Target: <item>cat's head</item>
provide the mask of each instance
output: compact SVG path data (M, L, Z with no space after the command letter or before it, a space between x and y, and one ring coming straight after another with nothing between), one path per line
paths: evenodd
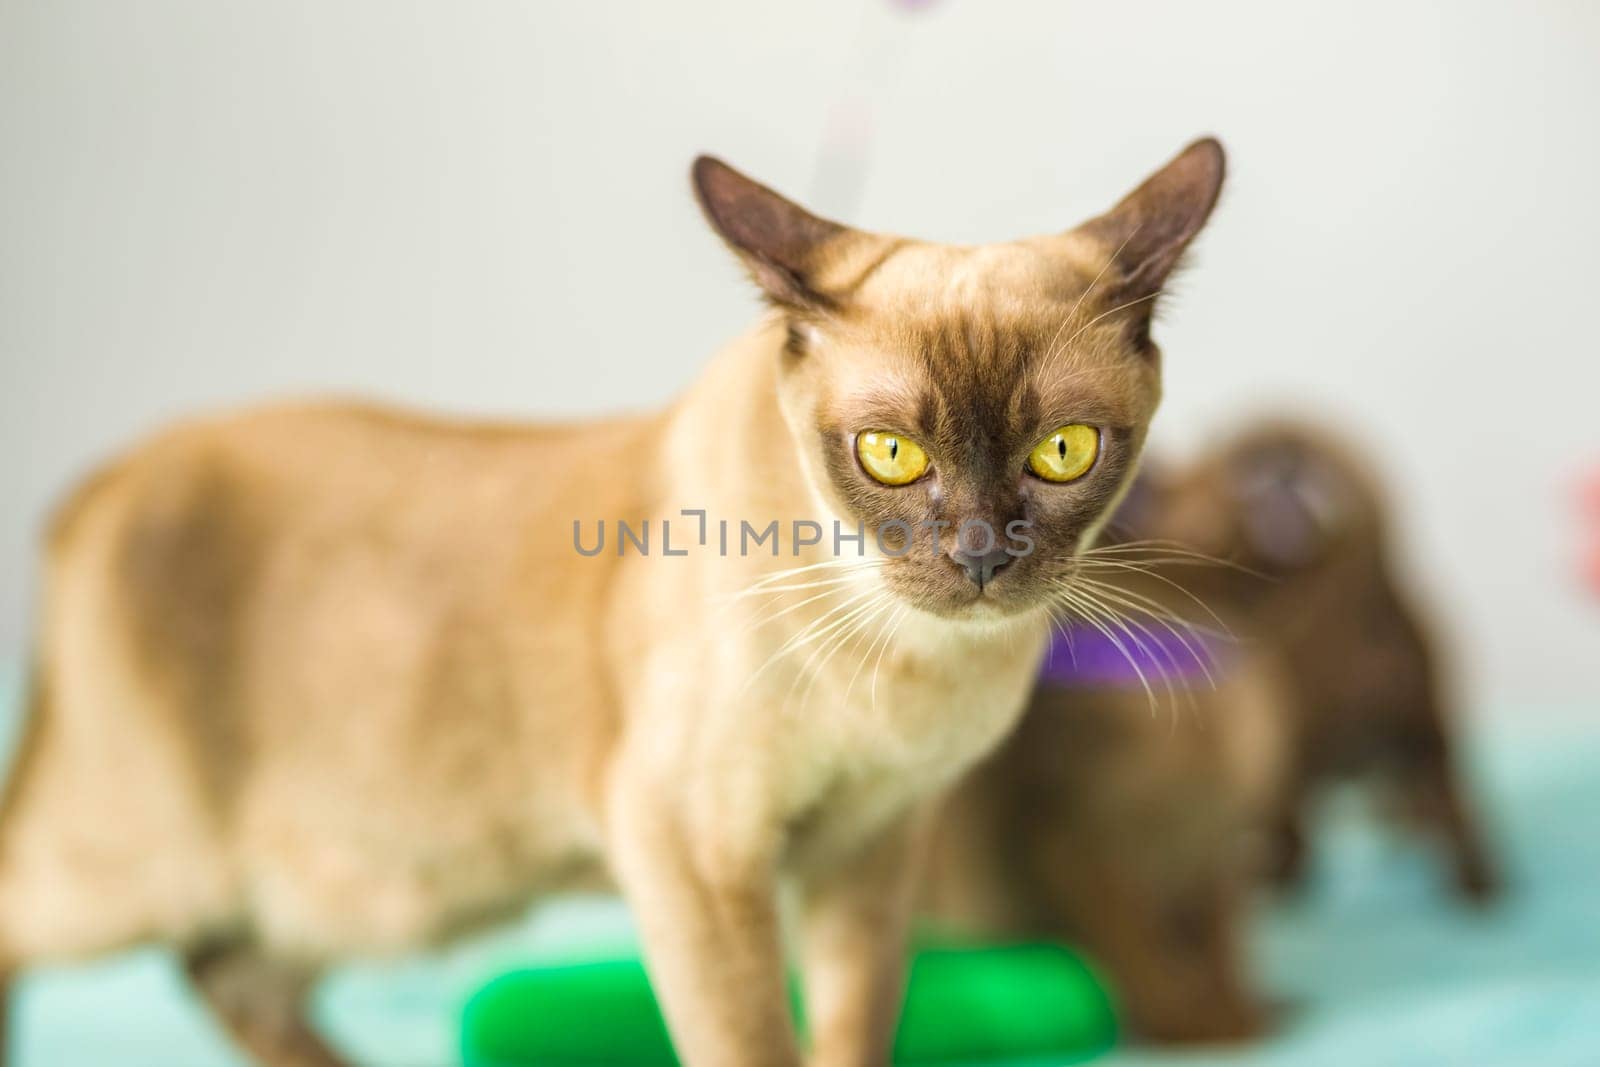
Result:
M1185 585L1216 605L1249 608L1269 598L1286 603L1303 603L1307 590L1332 580L1345 587L1381 579L1387 541L1386 501L1368 467L1337 433L1310 423L1276 417L1245 424L1178 468L1166 471L1140 494L1143 506L1130 514L1126 506L1116 520L1131 537L1173 542L1229 565L1186 569Z
M948 246L874 234L821 219L708 156L695 161L692 182L707 219L739 256L781 320L779 399L800 460L821 502L852 529L859 521L888 550L880 571L890 590L922 610L946 617L999 618L1048 604L1131 477L1160 394L1160 354L1149 333L1153 305L1179 258L1211 212L1222 182L1225 156L1216 140L1192 144L1107 213L1064 233L986 246Z

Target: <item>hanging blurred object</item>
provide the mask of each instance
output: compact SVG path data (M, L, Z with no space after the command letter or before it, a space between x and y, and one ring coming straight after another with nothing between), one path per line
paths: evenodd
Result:
M840 81L842 90L829 109L821 137L811 187L810 201L822 214L844 219L855 219L863 196L875 133L874 106L899 86L910 34L906 18L929 11L939 0L888 0L888 15L876 4L863 5L861 19L845 75Z

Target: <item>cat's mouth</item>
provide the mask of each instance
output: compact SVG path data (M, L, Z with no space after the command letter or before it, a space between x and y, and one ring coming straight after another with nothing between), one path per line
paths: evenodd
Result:
M1041 607L1046 599L1033 588L1024 561L1009 562L1006 566L973 572L964 562L947 559L916 567L890 568L883 578L891 590L914 607L939 617L955 620L997 620L1014 616Z

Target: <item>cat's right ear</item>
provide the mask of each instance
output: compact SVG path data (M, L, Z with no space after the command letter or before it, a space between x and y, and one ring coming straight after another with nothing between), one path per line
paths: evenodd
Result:
M738 255L768 299L782 307L806 311L827 310L834 302L816 286L816 276L824 245L851 231L845 226L814 216L802 208L717 159L703 155L694 160L691 173L695 195L710 225Z
M1185 250L1208 219L1218 199L1225 172L1225 153L1217 139L1206 137L1191 144L1106 213L1078 228L1097 238L1110 253L1117 276L1107 278L1103 295L1127 308L1138 339L1146 340L1153 305Z

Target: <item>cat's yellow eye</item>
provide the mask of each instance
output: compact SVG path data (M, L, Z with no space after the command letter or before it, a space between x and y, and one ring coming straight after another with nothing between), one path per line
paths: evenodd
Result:
M857 453L863 469L875 480L885 485L896 486L906 485L922 477L928 467L928 456L919 445L905 437L884 431L871 431L858 434L856 444Z
M1030 454L1028 461L1029 470L1037 476L1049 482L1062 483L1073 481L1087 473L1098 458L1100 443L1100 432L1094 427L1082 424L1071 424L1062 427L1037 445Z

